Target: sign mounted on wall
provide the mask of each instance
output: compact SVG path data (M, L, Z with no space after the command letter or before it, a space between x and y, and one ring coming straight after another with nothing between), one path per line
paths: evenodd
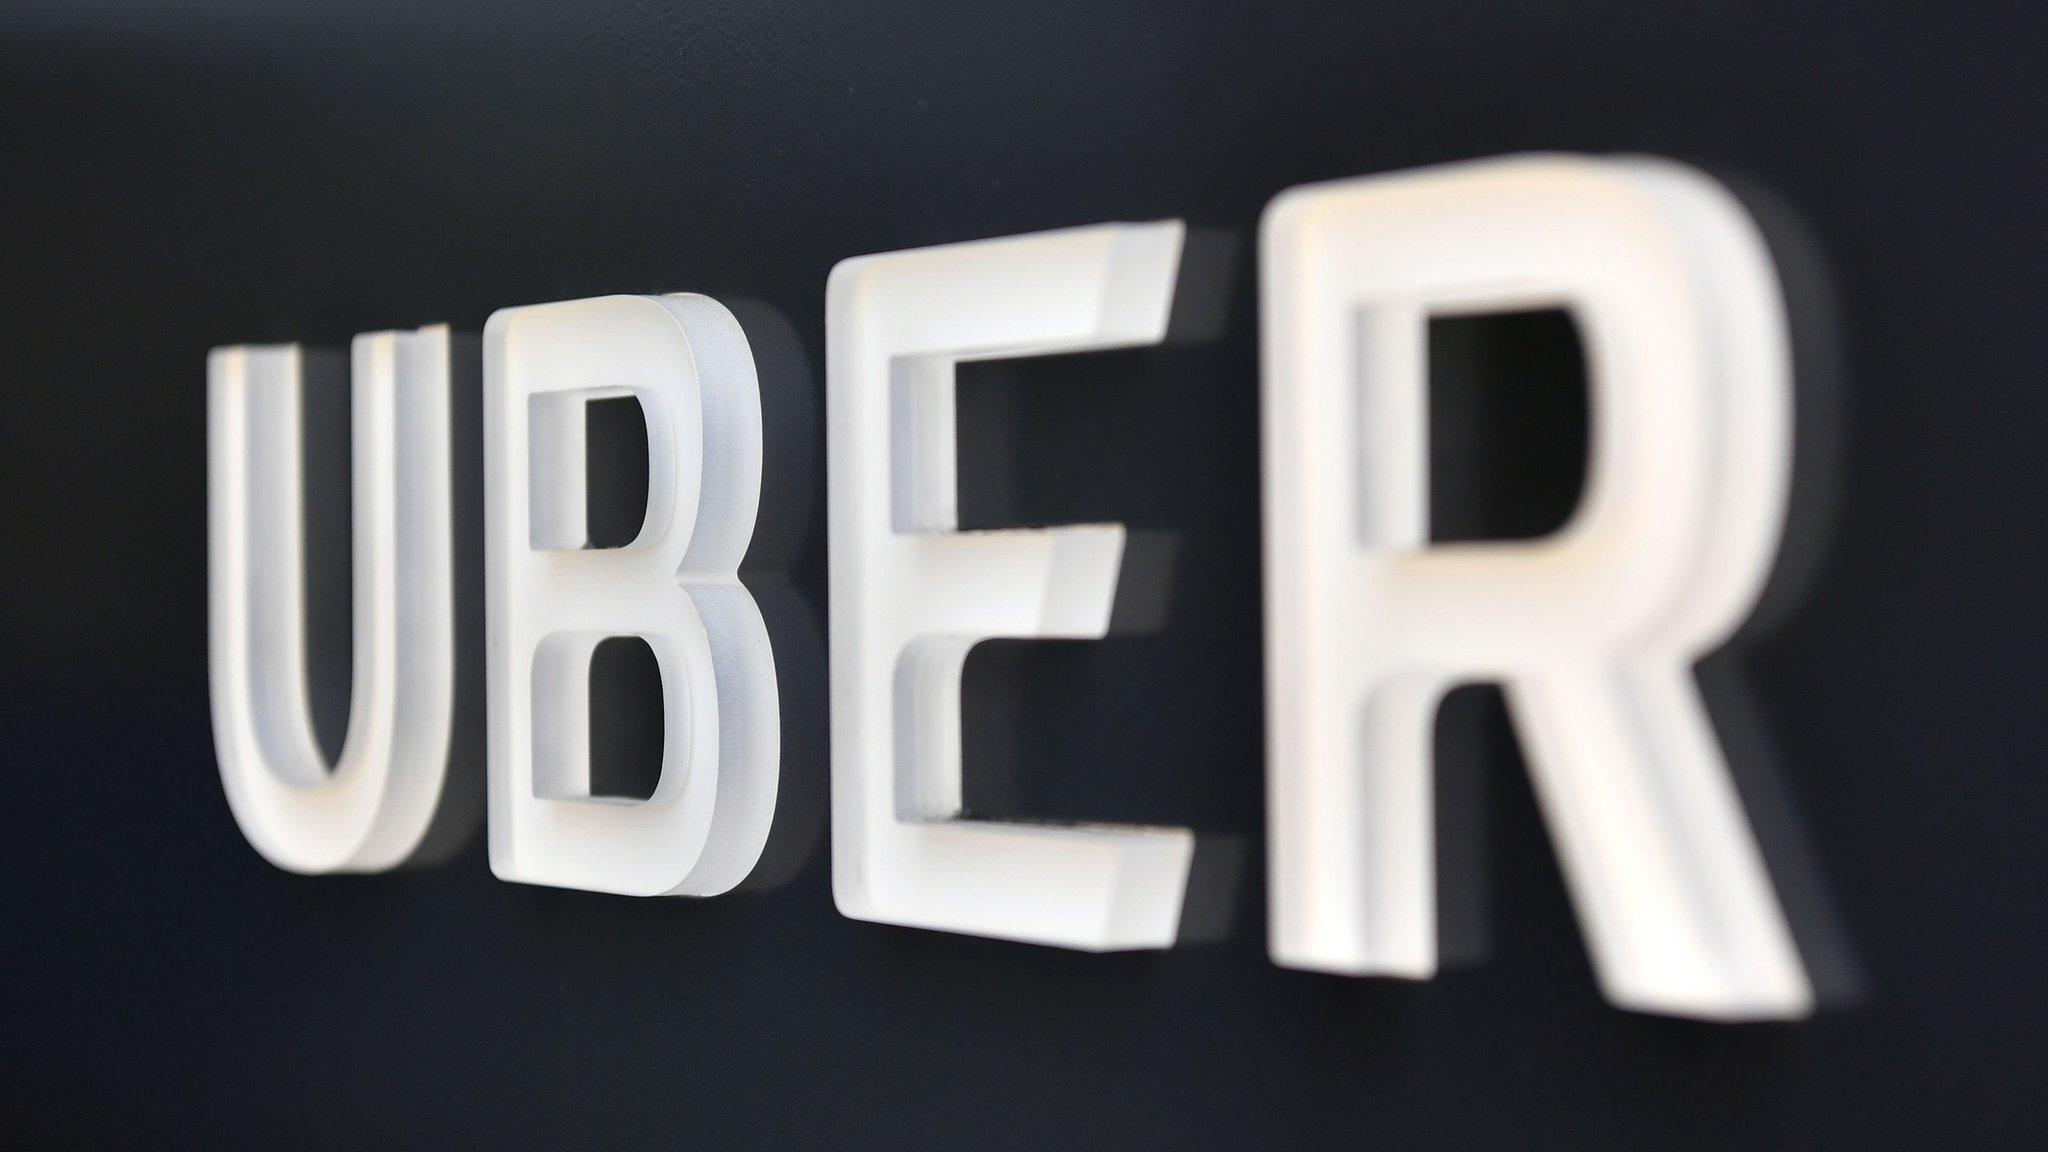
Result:
M1756 603L1783 529L1791 450L1789 343L1777 281L1758 231L1733 197L1700 173L1661 161L1534 156L1295 188L1272 201L1260 230L1271 955L1282 966L1419 978L1435 971L1430 743L1436 701L1470 680L1504 683L1604 992L1621 1007L1713 1019L1790 1018L1809 1012L1813 994L1692 677L1692 661L1726 641ZM485 327L485 501L490 860L500 879L616 893L718 895L744 880L761 855L777 799L779 726L774 650L738 568L753 533L764 459L759 387L746 334L717 300L681 296L607 298L503 309ZM953 377L958 362L1156 344L1165 336L1184 232L1173 222L1095 226L846 259L826 285L833 891L841 913L859 919L1094 951L1173 945L1195 842L1190 829L1001 823L961 819L960 675L969 649L986 638L1102 637L1126 539L1120 524L958 532ZM447 329L359 336L353 348L355 669L348 740L331 771L313 742L306 679L297 347L221 348L209 360L210 633L214 726L223 781L236 820L261 855L294 872L381 871L416 853L443 789L454 688ZM1425 327L1431 315L1565 307L1585 339L1594 425L1584 504L1564 530L1540 541L1428 544ZM630 803L591 794L588 683L592 651L618 635L644 639L661 669L667 740L653 795ZM622 549L586 548L584 422L588 401L635 398L648 428L649 491L643 530Z

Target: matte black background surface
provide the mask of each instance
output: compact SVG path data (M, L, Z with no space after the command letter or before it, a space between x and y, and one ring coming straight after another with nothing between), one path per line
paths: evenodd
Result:
M0 1143L12 1147L1301 1147L2045 1147L2044 612L2048 572L2047 227L2048 16L2040 5L1397 3L1027 6L1023 4L11 5L0 16L0 695L5 737L0 773ZM1477 958L1424 985L1283 972L1264 956L1253 223L1266 200L1291 184L1531 149L1656 152L1705 167L1776 203L1773 242L1820 257L1827 280L1800 272L1802 365L1839 353L1832 523L1806 522L1793 549L1819 562L1805 600L1741 657L1789 804L1781 820L1821 865L1797 901L1850 941L1859 998L1801 1025L1708 1027L1626 1014L1601 1001L1511 738L1485 698L1457 698L1440 730L1468 859L1445 870ZM233 826L210 750L205 651L204 353L215 344L292 340L340 348L354 332L446 321L473 333L497 306L678 289L749 301L778 457L764 526L799 543L752 566L764 590L789 577L777 649L786 680L786 884L709 901L640 901L506 884L490 877L480 834L443 866L377 877L295 878L264 864ZM1120 519L1163 545L1171 576L1162 629L1091 644L989 645L969 676L970 799L976 813L1170 822L1240 839L1238 911L1222 942L1107 958L856 923L834 912L822 835L824 574L819 406L826 273L852 254L1109 220L1184 217L1210 247L1222 324L1161 349L979 369L962 379L963 503L981 525ZM1439 499L1468 535L1537 529L1579 464L1527 444L1576 436L1569 331L1534 320L1443 343L1444 362L1483 367L1444 414ZM322 626L321 684L345 678L345 631ZM1525 410L1483 399L1521 373Z

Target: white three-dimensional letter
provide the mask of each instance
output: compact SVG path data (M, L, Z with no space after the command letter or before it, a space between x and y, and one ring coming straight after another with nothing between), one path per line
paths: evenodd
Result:
M505 880L635 895L713 895L731 889L753 869L766 841L777 794L779 727L774 661L763 620L736 573L752 535L759 497L762 445L760 399L751 349L737 320L717 301L698 295L593 299L499 310L488 320L485 342L486 564L490 854L493 873ZM651 798L635 802L591 796L589 668L599 641L637 635L654 652L661 674L666 738L660 775ZM628 547L586 549L585 406L592 400L631 396L640 403L648 433L649 490L644 527Z
M1709 1018L1789 1017L1807 1012L1812 994L1690 671L1693 660L1727 640L1753 605L1774 558L1787 496L1791 435L1787 335L1774 271L1755 227L1731 196L1704 176L1666 162L1530 157L1290 189L1266 210L1262 240L1271 953L1280 965L1422 978L1435 970L1431 780L1432 717L1441 694L1461 681L1502 681L1605 993L1624 1007ZM1429 546L1425 336L1429 316L1563 306L1577 318L1586 348L1593 424L1586 491L1578 515L1557 535L1540 541Z
M246 837L270 862L297 872L380 871L402 862L416 850L432 819L444 780L453 704L453 650L447 329L435 326L412 333L387 332L358 336L352 348L353 672L347 737L331 774L317 745L310 715L306 671L300 351L295 345L215 349L208 361L209 623L211 696L217 757L231 809Z
M840 911L852 918L1093 950L1166 947L1174 941L1194 839L1186 829L1010 824L961 820L960 676L969 649L988 637L1100 638L1106 631L1124 541L1120 524L960 533L956 529L954 365L964 361L1157 343L1165 331L1183 231L1179 222L1091 227L849 259L836 266L828 284L828 445L834 893Z

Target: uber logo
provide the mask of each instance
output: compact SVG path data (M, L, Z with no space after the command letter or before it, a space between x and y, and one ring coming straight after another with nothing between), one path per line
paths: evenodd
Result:
M1753 608L1782 535L1792 447L1788 335L1776 277L1753 223L1729 194L1700 173L1662 161L1536 155L1295 188L1271 202L1260 234L1271 956L1286 967L1421 978L1435 971L1431 730L1442 693L1472 680L1503 683L1604 990L1621 1007L1716 1019L1800 1017L1813 994L1690 672ZM715 896L742 881L760 858L777 798L779 725L774 651L738 568L753 533L763 462L760 396L747 336L718 300L682 295L585 300L500 310L485 327L485 504L490 858L499 878L607 892ZM841 912L859 919L1098 951L1173 945L1194 846L1188 828L1023 825L961 819L960 673L981 639L1103 636L1125 541L1120 524L960 533L955 510L954 367L962 361L1156 344L1166 332L1184 229L1173 222L1103 225L848 259L826 285L833 890ZM233 815L264 858L297 872L381 871L415 854L442 793L454 695L447 333L434 328L359 336L354 347L355 678L347 743L331 771L314 744L306 699L297 347L221 348L209 358L210 641L216 746ZM1432 315L1565 307L1584 333L1594 425L1584 504L1565 529L1541 541L1428 543L1425 330ZM595 646L620 635L644 639L660 667L668 740L653 795L635 802L592 795L588 678ZM646 420L650 485L644 525L626 548L585 549L583 429L588 401L632 398Z

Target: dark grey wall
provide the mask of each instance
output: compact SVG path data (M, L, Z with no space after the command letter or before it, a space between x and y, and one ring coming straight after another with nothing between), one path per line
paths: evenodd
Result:
M0 1142L16 1147L877 1146L934 1147L2041 1147L2044 1032L2043 535L2048 515L2048 231L2041 223L2048 17L2038 5L1452 3L986 6L929 2L846 5L17 5L0 14L0 735ZM1735 179L1766 218L1800 308L1806 506L1792 545L1812 579L1772 632L1716 663L1716 716L1772 738L1741 742L1752 797L1809 949L1850 1004L1798 1026L1705 1027L1624 1014L1601 1002L1505 723L1484 696L1456 698L1441 725L1446 793L1459 797L1444 870L1463 964L1422 986L1282 972L1263 953L1253 222L1266 199L1290 184L1528 149L1659 152ZM767 525L790 541L751 570L778 598L788 750L781 886L706 902L644 902L497 883L477 837L442 867L372 878L295 878L264 865L233 827L212 762L205 685L203 354L213 344L293 339L340 347L353 332L445 320L473 332L494 307L588 295L682 289L747 300L777 442ZM1161 628L1091 644L989 645L969 672L970 800L977 813L1188 823L1246 852L1212 881L1241 899L1221 942L1107 958L854 923L832 910L823 836L822 541L817 450L824 277L844 255L1075 224L1171 216L1201 230L1220 324L1162 349L977 369L963 380L964 508L980 524L1119 519L1163 542L1171 583ZM1580 461L1571 329L1539 318L1439 332L1439 511L1463 535L1542 530L1570 500ZM320 680L346 675L328 611ZM330 575L313 589L329 608L347 601Z

